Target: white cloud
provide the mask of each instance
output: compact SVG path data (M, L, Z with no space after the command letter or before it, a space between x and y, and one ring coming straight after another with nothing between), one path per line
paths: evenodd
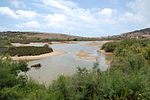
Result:
M48 20L48 24L46 25L53 27L53 28L55 27L61 29L65 28L63 29L74 30L72 29L76 30L79 30L84 27L88 27L93 24L90 24L90 25L86 23L93 23L93 22L95 23L96 21L91 12L92 11L88 9L84 9L77 6L77 4L71 1L67 0L42 0L45 6L47 6L51 9L55 9L56 12L53 14L51 14L47 15L46 20Z
M53 8L58 10L58 12L64 13L66 15L70 17L75 17L73 18L81 19L86 21L92 19L91 17L93 16L91 15L90 10L86 9L85 9L78 7L76 3L68 0L43 0L43 4L53 7Z
M70 25L74 24L72 22L67 20L67 17L63 14L49 14L45 17L45 21L47 22L45 26L48 27L50 27L56 29L62 29L73 30L74 28L70 26Z
M105 15L106 16L111 17L114 12L116 12L116 10L114 9L109 8L105 8L101 10L100 13L101 15Z
M51 8L55 10L55 14L57 11L57 14L61 13L62 14L65 16L65 20L62 22L67 23L67 26L71 26L77 28L77 27L74 23L78 24L78 27L83 28L83 29L89 27L89 26L94 27L95 25L95 27L104 25L112 27L112 26L109 25L117 24L115 25L122 23L122 24L126 23L135 24L135 23L139 24L143 23L144 24L148 24L150 21L150 15L149 10L150 8L149 3L150 5L150 0L137 0L130 2L128 7L133 9L132 10L132 11L130 10L126 12L118 12L118 10L116 9L108 8L104 8L100 10L98 7L96 11L91 8L89 9L85 9L80 7L74 2L67 0L42 0L44 4ZM62 16L62 19L60 18L58 19L62 20L64 18ZM57 24L61 24L59 23L54 23Z
M61 22L66 21L66 16L63 14L55 14L51 15L53 14L49 14L46 16L46 20L48 20L50 22Z
M14 18L18 18L18 14L17 16L16 13L14 11L7 7L0 7L0 14L2 15L6 15L6 16Z
M22 1L21 3L21 0L13 0L10 2L14 7L18 8L23 7L25 7L25 5Z
M53 7L59 8L60 9L67 10L71 8L72 7L77 7L76 3L72 2L68 0L43 0L43 2L45 5L49 5Z
M133 23L142 23L144 21L144 17L143 16L139 16L136 14L129 12L125 12L127 13L124 13L123 17L120 18L120 20L125 22L128 23L128 22ZM138 17L137 18L137 16L138 16Z
M41 26L39 22L35 21L29 21L31 22L26 22L19 25L16 25L16 27L21 28L31 28L36 29L37 28L41 28Z
M51 13L47 15L46 14L45 21L46 19L45 26L48 28L50 28L55 30L62 31L62 30L67 32L71 30L72 31L80 32L84 32L87 33L88 29L90 33L96 32L94 33L100 32L98 33L103 32L104 34L104 31L100 28L108 26L107 27L111 25L111 27L118 22L116 22L116 18L112 15L118 11L116 9L106 8L102 9L98 8L82 8L78 6L75 2L68 0L41 0L44 5L43 6L48 8L46 9L52 11L55 13Z
M11 4L15 6L17 8L21 7L20 6L20 4L17 0L13 0L12 2L11 0Z
M98 8L95 10L94 10L91 8L87 9L79 7L76 3L68 0L42 0L44 5L49 7L50 9L54 9L54 13L58 14L56 15L62 14L66 18L62 17L60 18L53 15L53 14L49 16L51 20L51 22L49 19L48 23L48 24L52 26L53 25L59 27L61 26L62 29L62 23L60 23L63 19L63 25L65 28L70 26L74 28L75 29L81 29L81 30L85 29L85 30L89 28L94 30L95 29L99 27L109 27L112 29L113 26L118 26L122 24L137 24L137 25L142 23L143 24L150 25L148 24L150 21L150 14L148 9L150 9L149 3L150 5L150 0L136 0L132 2L130 2L128 7L133 9L132 10L128 9L127 10L129 11L123 12L119 12L119 9L105 8L102 9ZM56 22L52 21L53 20L57 20L58 22L54 21ZM71 4L73 6L68 6ZM57 18L54 18L55 17Z
M37 16L39 15L37 13L32 11L18 10L15 11L7 7L0 7L0 13L1 15L5 15L9 17L16 18L14 19L22 18L26 18L31 19L36 17Z
M17 10L16 13L20 18L24 18L22 17L31 19L36 17L37 15L38 14L32 11L27 11L21 10Z
M134 14L134 16L135 14L137 18L136 19L138 18L139 19L140 17L143 22L143 24L149 24L150 22L150 5L149 7L150 3L150 0L135 0L135 1L128 3L128 5L127 6L133 10ZM137 21L139 21L138 19Z
M93 16L94 17L91 12L91 10L87 9L79 8L75 8L77 9L70 9L70 11L66 11L65 13L73 17L80 19L84 21L88 21L93 20Z

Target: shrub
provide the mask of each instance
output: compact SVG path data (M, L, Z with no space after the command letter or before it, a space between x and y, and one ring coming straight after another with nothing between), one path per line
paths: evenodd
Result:
M11 47L7 50L9 51L4 52L4 54L10 54L12 56L17 56L15 55L20 56L31 56L43 54L53 52L53 49L45 45L46 46L40 47L27 46L17 47Z
M116 42L107 42L109 43L105 43L102 47L101 49L105 50L107 52L112 52L116 49L115 48L120 44Z

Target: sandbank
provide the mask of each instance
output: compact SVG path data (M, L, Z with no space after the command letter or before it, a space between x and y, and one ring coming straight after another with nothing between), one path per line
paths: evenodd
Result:
M36 60L45 58L50 57L56 56L68 53L64 51L53 51L53 52L39 55L33 56L19 56L21 57L15 56L11 57L12 60Z
M77 56L81 59L86 60L90 60L97 59L99 57L97 56L91 56L91 53L85 52L86 51L81 51L77 54L75 55Z

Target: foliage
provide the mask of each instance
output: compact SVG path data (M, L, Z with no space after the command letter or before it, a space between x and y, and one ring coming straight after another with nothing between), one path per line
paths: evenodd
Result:
M112 52L116 49L115 48L120 44L116 42L107 42L109 43L105 43L102 47L101 49L105 50L107 52Z
M15 85L18 84L19 80L17 80L21 77L17 77L20 72L26 72L30 69L28 67L27 69L27 64L24 62L11 62L8 60L0 60L0 70L1 68L0 73L0 88L6 87L10 87Z
M4 54L10 54L12 56L17 56L15 55L20 56L25 56L38 55L48 53L53 52L52 48L48 47L50 46L44 45L46 46L40 47L29 46L15 47L11 47L7 50L9 51L4 52Z
M46 48L50 48L48 44L46 44L42 47Z
M10 40L6 40L2 39L4 40L0 40L0 47L12 46L11 45L11 44Z

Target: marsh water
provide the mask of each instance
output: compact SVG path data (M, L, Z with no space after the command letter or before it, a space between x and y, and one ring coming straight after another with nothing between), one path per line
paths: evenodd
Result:
M89 69L90 69L93 67L94 63L98 62L99 64L98 68L99 67L101 70L105 70L110 66L106 65L106 58L104 54L97 52L98 48L99 49L101 48L98 46L89 46L86 44L92 43L94 42L78 42L74 44L53 44L48 46L52 47L55 50L61 51L65 51L67 52L66 54L50 57L49 57L42 59L28 62L28 66L30 66L34 64L40 63L42 66L41 68L37 69L31 68L30 71L27 72L27 75L36 81L40 83L49 84L53 80L58 79L56 78L60 75L63 75L68 76L66 75L71 75L76 72L78 66L79 67L85 67ZM77 57L76 54L81 51L83 51L88 52L95 56L99 56L99 58L98 59L90 60L84 60ZM35 46L42 46L46 43L30 43L30 45ZM102 40L101 42L103 42Z

